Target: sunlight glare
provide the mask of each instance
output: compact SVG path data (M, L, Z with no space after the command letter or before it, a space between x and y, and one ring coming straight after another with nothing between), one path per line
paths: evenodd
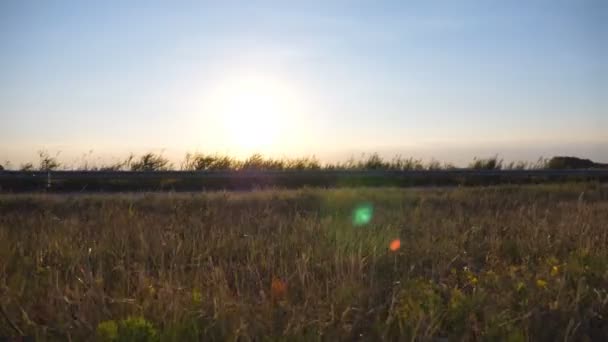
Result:
M222 119L224 135L234 147L242 150L271 149L274 145L281 144L290 130L293 130L298 119L299 106L294 95L286 85L276 80L265 77L244 76L236 79L229 80L220 85L214 100L213 109Z

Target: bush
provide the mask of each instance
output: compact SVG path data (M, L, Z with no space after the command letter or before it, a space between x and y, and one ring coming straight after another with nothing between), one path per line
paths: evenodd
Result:
M549 169L581 169L599 167L606 166L604 165L595 163L588 159L583 159L575 157L567 157L557 156L550 159L547 165Z

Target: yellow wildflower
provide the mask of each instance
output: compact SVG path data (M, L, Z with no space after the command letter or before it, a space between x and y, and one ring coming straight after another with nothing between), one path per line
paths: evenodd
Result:
M554 277L558 275L559 275L559 267L555 265L553 266L552 266L550 274L552 274L550 275Z

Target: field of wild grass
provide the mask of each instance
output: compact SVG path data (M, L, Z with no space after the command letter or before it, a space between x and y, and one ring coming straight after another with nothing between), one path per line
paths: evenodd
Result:
M85 195L0 195L0 336L33 336L49 340L151 341L222 340L507 340L512 341L599 340L608 335L608 189L601 184L575 184L417 190L394 188L271 190L237 193Z

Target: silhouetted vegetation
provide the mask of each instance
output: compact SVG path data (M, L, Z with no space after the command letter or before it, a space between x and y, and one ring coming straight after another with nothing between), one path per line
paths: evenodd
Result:
M236 171L240 170L253 171L271 171L292 170L296 171L315 170L392 170L396 171L417 170L452 170L458 168L452 164L439 162L436 158L425 162L421 159L409 157L396 156L389 160L383 158L377 153L362 156L356 160L353 156L344 162L333 162L322 164L315 156L296 158L277 158L267 157L257 153L243 160L221 154L187 153L177 169L163 154L149 152L138 157L132 154L124 160L106 164L91 163L84 157L81 165L71 167L60 162L56 156L51 156L45 151L39 151L39 163L36 168L33 163L25 163L18 169L26 171L38 170L42 171L57 170L61 165L65 169L69 169L85 171L118 171L122 170L141 171L162 171L173 170L196 171ZM517 161L505 162L497 156L486 158L476 158L464 169L483 170L513 170L558 169L607 168L608 164L596 163L590 160L573 157L554 157L550 159L540 158L535 162Z
M58 169L61 165L57 158L57 155L53 157L46 151L39 151L39 170L42 171L50 171Z
M602 168L607 168L608 164L604 164L596 163L588 159L583 159L575 157L569 157L557 156L550 159L548 163L548 168L553 169L579 169Z
M481 170L498 170L502 169L502 159L498 159L498 158L499 157L495 156L490 158L484 159L479 159L475 158L474 160L469 166L470 169Z
M208 155L200 153L191 154L187 153L184 161L180 169L190 171L207 171L228 170L235 169L238 163L237 161L232 158L227 156L213 155Z
M32 163L30 162L29 162L21 165L19 169L21 171L30 171L34 170L34 167Z
M171 165L168 159L159 154L150 153L146 153L136 160L129 164L132 171L163 171L170 170L172 166Z
M188 154L180 165L178 170L210 172L207 176L200 174L183 173L166 175L157 171L172 171L177 170L163 154L147 153L140 156L131 155L124 160L105 165L85 161L73 170L84 171L138 171L146 174L124 173L84 174L57 173L41 176L34 173L27 175L13 175L5 173L0 179L0 191L53 191L58 192L81 191L153 191L244 190L269 187L294 188L305 186L324 187L392 186L400 187L423 186L487 185L508 183L513 184L523 184L547 182L588 181L608 181L607 173L526 173L502 172L512 170L546 170L552 166L573 166L558 157L548 160L540 157L536 163L514 162L506 164L496 156L488 158L477 158L464 169L457 169L452 165L432 159L427 163L419 159L397 156L390 160L383 159L379 154L363 155L358 159L351 158L345 162L322 164L314 157L293 158L268 158L258 153L241 160L218 154L211 155L202 153ZM39 166L28 163L21 166L23 171L56 171L60 166L65 170L71 169L45 152L40 154ZM397 171L434 171L430 172L402 172ZM596 168L603 164L592 163Z

